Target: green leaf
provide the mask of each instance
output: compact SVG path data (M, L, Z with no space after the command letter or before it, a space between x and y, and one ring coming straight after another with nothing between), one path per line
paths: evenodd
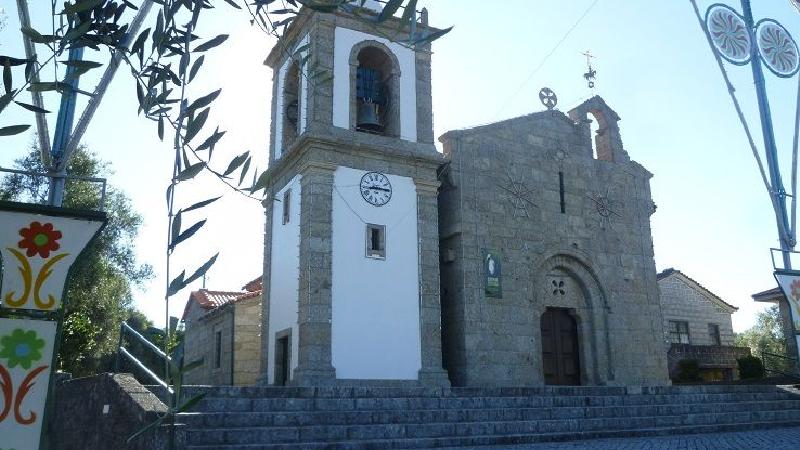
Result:
M381 12L377 18L377 22L383 22L392 17L402 4L404 0L389 0L384 6Z
M181 413L187 411L201 401L205 397L206 393L202 393L193 397L177 409L176 413Z
M202 44L198 46L193 50L196 52L202 52L206 51L223 43L228 39L228 34L221 34Z
M201 97L197 99L187 108L187 112L196 110L207 106L217 98L221 92L221 89L219 89L205 96Z
M11 126L0 127L0 136L9 136L19 134L27 130L31 125L13 125Z
M421 37L416 37L409 40L409 43L413 45L419 45L431 42L443 36L451 31L453 27L452 26L445 29L439 30L435 32L420 36Z
M192 225L182 232L174 239L172 239L169 246L170 250L174 249L178 245L195 234L199 229L203 227L207 220L204 219ZM190 279L185 280L187 284L193 281L190 276Z
M3 82L6 95L11 92L12 84L12 76L10 63L6 62L3 66Z
M219 254L217 253L196 270L187 280L187 284L192 282L198 279L204 275L210 268L215 262Z
M73 14L92 9L101 4L105 0L77 0L72 4L66 4L64 11L69 14Z
M33 92L53 91L54 90L72 91L72 86L67 83L59 82L36 82L30 84L27 90Z
M207 149L212 151L217 142L223 137L226 132L225 131L219 132L218 126L216 131L203 142L196 150L201 151Z
M212 198L198 202L192 205L187 208L180 210L183 212L187 212L202 208L212 203L221 198L221 196L217 196L219 197Z
M206 108L199 113L193 120L191 120L187 126L186 132L184 140L186 144L192 140L202 128L206 121L208 117L209 112L209 108Z
M40 44L47 44L55 40L51 37L47 37L41 34L33 28L27 26L23 26L20 30L25 36L29 38L32 42Z
M158 123L158 136L161 141L163 141L164 135L164 116L159 116Z
M251 163L251 158L249 155L248 157L244 164L240 173L240 177L237 186L239 186L242 184L243 180L249 169L249 167Z
M181 212L179 211L174 217L171 225L171 229L170 242L175 241L178 237L180 233L181 227Z
M250 188L250 192L253 193L257 192L257 191L265 188L269 182L270 178L269 171L265 170L262 174L259 175L258 179L254 185Z
M104 65L98 62L87 60L66 60L61 63L72 67L83 69L91 69L101 67Z
M13 97L14 93L13 91L0 96L0 112L2 112L10 103Z
M182 271L180 275L172 280L169 285L167 292L167 296L171 296L177 293L182 289L188 284L184 280L185 275L185 271Z
M26 64L31 60L9 57L11 56L0 55L0 65L5 65L7 64L11 66L18 66Z
M189 166L177 175L177 181L185 181L190 179L197 175L201 171L205 168L206 165L205 162L199 162Z
M159 426L163 423L167 416L160 417L146 426L141 429L132 435L127 439L127 443L129 443L141 435L147 432L153 428L155 428Z
M23 103L24 102L15 101L16 104L24 108L33 112L40 113L50 113L50 111L44 109L36 106L34 105Z
M233 158L229 164L227 168L223 174L224 177L232 173L239 167L243 164L248 157L250 151L246 151L246 152Z
M204 55L201 55L193 64L189 72L189 77L187 83L191 83L192 79L193 80L204 61Z
M227 3L233 7L237 9L241 9L241 5L240 7L235 1L231 0L223 0Z
M401 27L405 26L406 24L410 27L414 19L414 13L416 9L417 0L410 0L408 4L405 7L404 12L401 18Z
M74 28L66 33L62 39L62 41L66 41L69 42L73 41L87 33L91 27L93 23L91 20L84 20L78 27Z

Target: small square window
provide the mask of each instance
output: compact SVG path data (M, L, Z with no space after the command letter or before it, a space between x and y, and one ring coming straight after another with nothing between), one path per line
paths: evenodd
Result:
M366 256L372 258L381 259L385 259L386 254L385 237L385 225L366 224Z
M286 224L290 222L290 211L291 193L291 189L287 189L283 194L282 207L282 224Z

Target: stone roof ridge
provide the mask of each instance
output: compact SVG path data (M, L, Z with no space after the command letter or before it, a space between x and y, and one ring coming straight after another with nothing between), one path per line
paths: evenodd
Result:
M551 117L556 118L565 122L574 127L576 123L562 111L557 109L534 112L493 122L486 123L454 130L447 131L437 139L442 142L451 136L478 133L482 132L487 129L522 119L529 118L533 118L537 119Z
M244 291L250 292L261 291L263 288L263 275L259 275L258 277L246 283L242 288Z
M708 294L710 298L724 308L733 310L731 312L738 311L739 308L726 302L700 283L677 269L672 268L668 268L657 274L657 281L660 281L673 275L676 275L680 277L685 281Z

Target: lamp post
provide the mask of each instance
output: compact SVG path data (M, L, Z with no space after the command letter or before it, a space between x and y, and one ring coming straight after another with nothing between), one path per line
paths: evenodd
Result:
M695 0L690 0L706 35L748 138L754 156L761 172L762 179L770 195L778 231L782 263L780 267L773 261L775 277L789 304L789 315L798 350L800 350L800 297L800 271L793 270L791 258L796 242L796 194L798 129L796 125L792 161L791 223L786 203L787 195L781 176L771 111L765 85L764 65L775 75L781 78L793 78L800 69L800 50L789 32L778 22L772 19L762 19L755 23L749 0L741 0L742 15L731 7L720 3L712 4L706 11L705 19L701 18ZM733 87L727 75L722 59L739 66L750 65L758 104L766 164L766 173ZM797 120L800 120L800 95L798 93ZM793 6L798 6L799 1L791 0ZM800 362L800 355L794 355Z

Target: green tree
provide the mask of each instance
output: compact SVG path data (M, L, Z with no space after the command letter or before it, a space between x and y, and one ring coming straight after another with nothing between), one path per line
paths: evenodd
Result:
M82 376L94 373L100 369L107 370L111 354L115 352L120 323L132 315L141 319L132 306L132 289L139 287L142 282L152 277L151 266L137 262L134 242L143 219L132 208L130 201L124 193L110 187L106 191L103 208L108 215L108 223L97 238L85 251L84 257L76 261L66 287L67 301L61 348L59 354L59 368L76 376ZM0 185L0 199L36 203L46 203L48 182L45 177L14 175L6 178ZM102 191L98 183L71 180L67 182L63 207L96 210L101 207ZM82 148L76 151L67 168L68 175L90 177L101 177L109 174L109 165ZM24 157L14 162L17 169L33 172L46 172L41 162L38 149L34 148Z
M753 355L762 358L765 352L773 355L786 356L786 343L783 332L782 321L778 305L774 305L769 308L758 313L756 324L749 329L741 333L736 334L734 343L738 346L749 347ZM785 368L786 362L780 358L767 357L770 366L778 365L777 369Z

